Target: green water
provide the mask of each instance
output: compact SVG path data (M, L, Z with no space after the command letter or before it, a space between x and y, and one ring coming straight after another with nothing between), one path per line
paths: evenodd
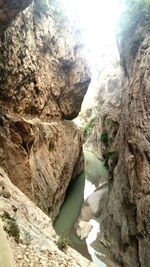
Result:
M84 256L88 258L90 258L85 241L81 241L77 236L74 229L74 224L80 213L81 206L84 200L84 194L85 180L86 180L92 183L97 186L100 182L101 183L105 182L108 176L108 172L101 161L97 158L95 154L91 152L86 151L84 152L85 160L85 172L83 173L74 180L70 186L65 199L64 204L63 204L58 217L54 224L54 228L56 231L58 235L67 237L70 241L71 246L77 250Z
M87 180L91 182L97 186L97 185L99 182L102 183L106 181L108 176L108 171L104 165L102 161L100 161L94 153L87 151L84 152L85 160L85 175Z
M83 198L84 194L85 176L84 172L82 174L73 181L70 186L65 199L64 204L63 204L58 217L54 224L54 229L56 230L57 234L66 238L69 239L69 242L72 247L80 252L86 257L88 257L88 252L87 250L85 241L81 241L75 233L74 226L75 221L78 217L80 213L81 206L84 200Z

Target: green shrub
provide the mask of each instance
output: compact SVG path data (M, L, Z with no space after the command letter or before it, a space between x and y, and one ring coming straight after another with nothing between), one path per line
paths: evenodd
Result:
M6 224L6 226L4 228L5 231L10 235L14 237L16 242L18 243L20 238L20 231L18 226L14 218L11 217L7 211L4 211L3 216L2 214L2 219Z
M67 245L68 247L70 243L68 239L69 238L63 237L59 237L57 244L58 248L63 251L64 251L67 249Z
M109 141L108 133L105 131L103 132L102 133L100 139L100 141L106 146L104 147L108 147Z
M118 151L110 151L107 149L106 149L103 154L104 162L105 166L109 167L107 166L109 166L108 163L110 159L111 159L113 167L114 166L117 164L119 155Z
M92 114L92 108L88 108L88 110L87 108L85 112L87 117L90 118Z
M19 241L20 235L20 231L18 226L15 220L14 219L10 219L12 220L9 220L8 225L9 223L9 227L8 234L9 234L14 237L15 237L15 239L18 243Z
M94 116L93 119L92 117L88 123L87 123L83 129L84 140L85 139L86 140L90 134L93 127L94 127L96 120L96 119Z

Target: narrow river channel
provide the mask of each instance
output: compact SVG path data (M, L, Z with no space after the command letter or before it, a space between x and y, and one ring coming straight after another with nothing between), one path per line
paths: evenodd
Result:
M74 224L76 220L80 214L81 207L83 202L95 189L100 184L106 182L108 175L108 171L105 167L102 161L99 160L94 153L87 151L84 152L85 160L85 172L76 178L71 184L69 188L63 205L61 209L58 217L54 224L54 227L58 235L68 238L71 246L78 251L84 256L91 259L91 255L88 251L86 241L84 240L80 240L76 234L74 228ZM101 262L97 260L96 266L102 267L106 265Z

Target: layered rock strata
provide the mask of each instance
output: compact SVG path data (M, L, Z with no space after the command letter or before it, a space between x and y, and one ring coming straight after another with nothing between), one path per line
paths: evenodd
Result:
M83 48L79 34L68 21L60 8L55 2L50 5L51 1L41 1L35 0L30 6L19 14L11 24L3 33L0 42L0 125L1 129L0 134L0 164L9 175L12 182L17 186L32 200L42 209L54 219L57 215L64 198L67 187L71 179L83 170L82 143L82 134L70 120L77 116L84 96L87 90L90 79L90 75L88 66L82 52ZM17 3L16 12L22 10L30 1L12 1ZM6 0L9 17L13 20L13 14L11 13L12 3Z
M119 153L119 159L117 165L113 166L113 178L110 182L108 200L106 208L106 211L101 219L102 223L101 224L102 229L101 236L101 241L107 246L108 246L115 257L121 262L123 266L129 267L133 266L148 267L150 259L149 253L150 249L149 245L150 241L149 222L150 215L149 210L150 203L149 192L150 170L150 136L149 132L150 126L150 96L149 83L150 77L149 72L150 52L150 40L149 33L147 33L144 38L143 42L140 46L135 57L133 58L127 54L124 55L125 63L125 69L126 75L123 81L123 92L121 104L121 114L120 123L116 138L116 148ZM122 52L126 52L122 46ZM132 61L132 64L127 64Z

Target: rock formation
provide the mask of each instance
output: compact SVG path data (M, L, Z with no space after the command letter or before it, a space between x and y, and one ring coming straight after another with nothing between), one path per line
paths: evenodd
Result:
M93 263L90 262L75 251L69 247L67 247L65 252L61 251L58 247L58 237L55 233L53 228L51 219L36 206L16 187L11 183L8 177L1 167L0 169L0 217L2 218L3 226L6 231L7 235L7 239L10 244L13 255L16 262L16 267L42 267L59 266L90 267L94 267ZM4 251L0 251L0 260L5 258L5 253L7 253L7 258L9 258L8 249ZM3 265L7 267L11 267L14 265ZM6 196L6 191L10 193ZM2 245L0 242L0 250ZM0 241L2 237L0 234ZM7 263L5 260L5 264Z
M25 9L30 3L31 5L32 0L0 0L0 30L0 34L2 33L4 29L6 29L11 22L20 11Z
M0 266L9 267L15 267L15 265L12 255L8 242L8 241L4 232L1 222L0 223Z
M149 132L150 126L150 98L149 81L150 43L149 28L147 25L146 29L140 30L144 41L140 44L134 55L126 49L129 42L124 39L120 48L120 52L125 75L123 79L123 92L121 100L121 114L119 123L114 142L110 147L118 151L119 158L113 165L109 164L111 172L109 187L108 200L106 210L101 218L101 232L100 239L110 250L116 258L121 262L122 266L131 267L135 266L148 267L150 261L149 250L150 236L149 225L150 211L149 207L150 203L149 193L150 169L150 136ZM135 45L134 40L130 38L130 44Z
M83 48L78 31L73 28L69 23L59 7L51 1L44 1L35 0L28 8L22 11L31 1L0 1L2 11L6 16L0 16L1 21L4 20L4 26L8 26L12 19L11 25L5 31L2 23L0 46L0 136L0 164L9 175L11 181L42 209L54 219L57 215L60 207L63 202L66 190L70 180L83 170L82 141L82 135L80 131L71 121L79 113L81 104L88 87L90 80L89 70L86 61L82 55ZM16 18L13 17L20 11Z
M106 66L99 73L96 85L97 94L96 96L95 107L93 108L93 112L96 118L95 122L95 126L93 127L92 132L85 144L85 147L94 152L99 156L99 158L103 159L103 155L105 147L101 141L101 137L102 133L108 133L108 138L115 142L115 137L117 133L119 125L121 108L122 86L123 72L119 63L119 58L116 54L110 61L106 60ZM112 147L112 141L111 144Z

